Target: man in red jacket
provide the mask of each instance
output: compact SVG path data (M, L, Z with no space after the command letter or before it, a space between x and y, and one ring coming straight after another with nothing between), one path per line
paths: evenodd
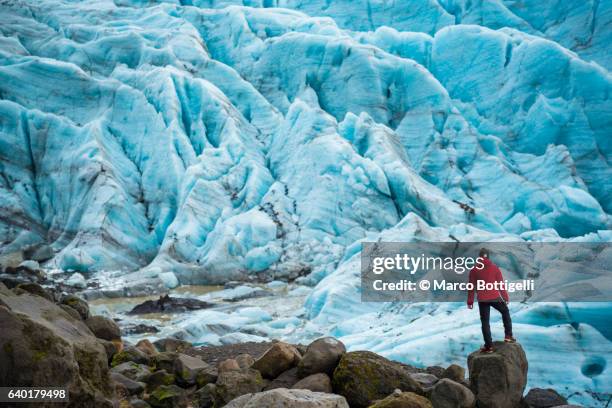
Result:
M490 318L490 308L492 307L501 313L505 332L505 342L515 342L512 332L512 324L509 310L507 306L509 299L508 294L503 284L504 280L500 270L490 259L490 255L488 249L482 248L479 253L483 265L481 268L475 267L469 272L469 281L476 290L477 294L482 329L485 345L479 350L484 353L492 353L493 351L489 320ZM474 289L468 291L468 298L467 302L469 310L473 308L474 298ZM478 289L478 282L487 284L488 288Z

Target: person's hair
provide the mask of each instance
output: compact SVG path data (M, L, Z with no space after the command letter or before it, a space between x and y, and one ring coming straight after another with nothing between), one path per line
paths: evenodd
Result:
M484 248L481 248L479 253L479 257L485 258L489 258L490 257L490 253L488 249Z

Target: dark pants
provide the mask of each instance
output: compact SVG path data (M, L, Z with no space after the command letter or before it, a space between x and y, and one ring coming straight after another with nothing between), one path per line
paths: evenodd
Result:
M503 321L505 336L512 336L512 324L509 309L504 301L492 301L490 302L478 302L481 322L483 336L485 342L485 346L492 346L492 341L489 321L490 317L490 308L492 307L501 313Z

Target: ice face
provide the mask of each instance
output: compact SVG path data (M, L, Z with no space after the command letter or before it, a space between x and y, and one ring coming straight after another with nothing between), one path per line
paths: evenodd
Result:
M511 5L422 4L405 14L400 5L370 9L371 19L363 21L363 5L339 1L324 9L319 2L255 3L256 8L195 3L195 7L98 2L66 3L44 1L33 15L26 2L3 5L0 78L2 234L5 252L38 241L50 241L58 252L50 266L84 272L108 269L172 268L181 283L216 283L252 275L266 280L310 274L315 281L334 271L348 244L392 227L408 214L416 214L431 226L471 225L488 232L516 234L552 229L561 237L574 237L610 228L610 190L610 75L605 68L585 60L584 53L606 59L596 45L609 34L601 27L609 17L606 4L593 9L559 7L516 9ZM582 38L580 21L593 21L590 46L573 53L570 38ZM466 25L481 15L480 26Z

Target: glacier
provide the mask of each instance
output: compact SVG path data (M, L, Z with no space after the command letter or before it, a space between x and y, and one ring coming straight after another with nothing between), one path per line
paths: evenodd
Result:
M259 282L288 281L311 287L298 314L276 321L251 308L236 327L258 320L272 335L305 337L324 333L340 336L350 349L367 348L416 365L458 361L477 341L472 327L477 321L457 306L361 304L358 267L361 240L484 241L612 241L612 120L611 85L612 2L417 0L402 1L200 0L164 1L122 0L7 0L0 2L0 255L42 243L50 244L56 255L43 266L93 277L111 273L111 286L120 290L149 285L171 288L191 284L222 284L231 280ZM535 365L534 385L563 384L569 391L586 390L574 400L593 405L590 394L605 392L611 375L612 341L608 320L610 304L516 305L521 339ZM567 361L604 362L602 373L594 376L587 368L567 376L564 363L555 364L554 374L544 370L560 351L568 354ZM436 334L425 331L428 321L422 314L438 318ZM541 338L560 338L554 349L542 349ZM363 316L372 316L373 327L363 328ZM196 315L180 324L198 326ZM215 321L228 316L207 316L200 319ZM238 331L233 340L246 338Z

